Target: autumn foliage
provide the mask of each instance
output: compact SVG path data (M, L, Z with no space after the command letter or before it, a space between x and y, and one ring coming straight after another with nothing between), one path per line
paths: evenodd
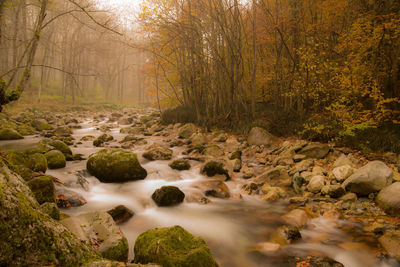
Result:
M366 144L379 140L375 146L385 150L400 150L399 139L400 125L400 2L395 0L303 0L267 0L249 1L227 0L191 0L187 1L173 0L146 0L142 6L140 18L142 29L148 38L147 48L152 56L148 64L147 87L157 95L159 105L164 107L184 106L193 110L198 123L215 124L231 127L241 127L253 124L263 124L276 134L297 134L316 140L350 142L357 137L363 137Z

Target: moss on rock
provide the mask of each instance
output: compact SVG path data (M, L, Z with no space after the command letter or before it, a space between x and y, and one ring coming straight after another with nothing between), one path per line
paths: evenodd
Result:
M109 249L102 252L101 254L104 258L109 259L125 262L128 260L129 247L127 239L124 236L119 242L117 246L109 248Z
M23 136L15 130L8 128L4 128L0 129L0 140L14 140L23 139Z
M66 159L63 153L57 150L51 150L45 154L46 160L47 158L48 168L51 169L55 169L64 168L66 165Z
M46 157L42 154L38 153L36 153L29 156L27 164L30 169L35 172L41 172L45 173L47 169L47 161Z
M105 134L103 134L101 135L93 141L93 145L97 147L101 146L106 142L112 141L114 139L113 136Z
M29 188L19 176L9 170L5 164L0 164L0 186L3 197L2 197L0 213L0 262L6 266L78 266L90 262L102 259L93 249L81 242L63 226L43 212L34 198Z
M90 156L87 162L87 168L90 174L91 174L98 178L100 181L108 183L117 182L124 182L138 180L143 179L147 176L147 172L140 164L136 154L120 149L104 149Z
M176 205L184 201L185 195L178 187L172 186L164 186L154 191L153 195L152 193L152 198L157 205L160 206L171 206Z
M164 267L190 267L194 266L199 267L211 267L218 266L209 249L205 241L198 237L192 235L180 226L175 226L168 228L161 228L147 231L139 235L135 242L134 253L135 255L134 262L143 264L152 263L156 263L161 265Z
M179 159L170 163L169 165L172 169L181 170L188 170L192 167L191 166L188 160L183 159Z
M51 217L56 220L60 220L60 211L57 205L58 204L47 202L46 202L41 205L41 207L42 211L47 214Z
M39 204L44 204L42 203L48 202L55 203L56 201L56 192L53 180L54 179L50 176L41 176L33 179L28 182L28 185L32 191L35 197Z

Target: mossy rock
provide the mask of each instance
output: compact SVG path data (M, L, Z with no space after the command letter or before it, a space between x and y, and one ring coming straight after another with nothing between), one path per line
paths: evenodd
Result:
M47 214L51 217L56 220L60 220L60 211L57 205L58 204L47 202L46 202L41 205L41 207L42 211Z
M38 143L35 147L25 150L25 154L29 155L37 153L45 154L45 153L50 151L54 149L53 147L47 144L45 144L42 142L40 143Z
M42 154L38 153L36 153L31 155L30 155L28 159L28 166L32 171L37 172L41 172L45 173L47 169L47 161L46 157Z
M203 165L201 169L201 173L205 174L209 177L212 177L216 175L223 175L227 178L225 179L228 180L232 177L230 177L230 172L228 168L227 164L228 163L223 160L209 160Z
M46 120L42 119L36 119L31 122L32 127L39 131L52 130L53 128Z
M113 136L105 134L103 134L101 135L93 141L93 145L97 147L101 146L106 142L112 141L114 139Z
M54 140L58 140L63 142L67 145L69 146L73 145L73 140L75 140L71 137L63 137L55 136L51 138Z
M66 159L63 153L57 150L51 150L45 154L46 160L47 158L48 168L51 169L55 169L64 168L66 165Z
M229 158L231 160L237 159L241 160L242 155L242 151L236 151L232 153Z
M4 163L0 161L0 248L0 261L2 266L80 266L93 261L97 261L101 259L100 255L92 248L83 243L79 240L62 225L43 212L41 208L33 196L31 191L22 178L9 170Z
M32 127L26 124L19 124L18 126L17 124L16 130L22 135L31 135L35 133L35 129Z
M179 133L178 134L179 138L187 139L191 137L193 133L195 133L197 129L195 125L193 123L189 123L187 124L186 124L179 129Z
M120 205L108 211L107 212L111 215L113 219L117 224L126 222L127 221L132 217L134 216L134 212L125 206L124 205Z
M140 164L136 154L120 149L104 149L90 156L87 162L87 169L91 175L97 177L100 181L108 183L119 182L125 182L139 180L146 178L147 172Z
M0 129L0 140L14 140L23 139L23 136L15 130L8 128L4 128Z
M9 150L4 152L5 155L8 163L9 168L18 174L25 180L29 180L31 179L33 175L33 171L28 167L28 158L26 154L25 153L13 150Z
M142 264L155 263L162 265L164 267L190 267L194 266L199 267L214 267L218 266L209 249L205 241L198 237L192 235L180 226L174 226L174 227L149 230L139 235L135 242L134 251L135 257L133 262Z
M179 160L175 160L168 165L173 169L180 170L188 170L192 167L191 166L188 160L182 159L177 159Z
M122 262L127 262L129 249L127 240L112 218L108 213L100 211L95 211L64 219L60 222L81 240L90 244L98 250L104 258Z
M149 149L149 150L144 153L143 152L143 157L149 160L169 160L172 158L173 152L172 150L166 147L160 145L154 144Z
M53 180L54 179L50 176L40 176L31 180L27 183L34 195L39 204L42 204L46 202L55 203L56 201L56 192Z
M167 206L171 206L176 205L183 202L185 195L178 187L172 186L164 186L154 191L153 195L152 193L152 198L157 205L161 207Z
M55 150L61 151L65 156L70 155L72 155L72 151L68 145L62 141L58 140L52 140L48 142L48 145L52 146Z
M59 127L55 129L53 133L54 133L55 136L67 137L71 136L73 132L72 131L69 127L65 126L61 127Z

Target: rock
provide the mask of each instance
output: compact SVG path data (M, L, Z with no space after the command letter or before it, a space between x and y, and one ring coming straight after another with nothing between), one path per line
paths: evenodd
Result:
M337 158L334 163L333 166L335 168L347 165L353 167L354 165L352 161L351 161L349 157L343 154Z
M213 139L213 142L221 142L221 143L226 141L228 137L226 133L221 133L217 134Z
M320 175L316 175L318 176L313 176L310 181L308 185L307 186L308 191L312 192L313 193L319 193L324 185L325 183L325 177Z
M0 140L14 140L23 139L23 136L19 133L16 131L12 129L7 128L4 128L0 129Z
M320 159L324 158L329 152L330 151L330 147L328 145L320 144L308 144L308 145L301 149L298 153L306 156L309 158Z
M262 196L261 199L265 201L270 202L276 201L280 199L280 194L279 196L278 192L274 191L269 191L269 192Z
M346 193L345 189L342 186L338 185L330 185L328 191L328 195L332 198L339 198L345 195Z
M104 143L111 141L114 139L113 136L107 134L103 134L101 135L93 141L93 145L97 147L103 146Z
M46 157L42 154L38 153L37 153L30 155L28 158L28 163L27 161L28 166L32 171L37 172L41 172L45 173L47 169L48 165L47 166L47 161Z
M349 192L351 193L347 193L341 197L340 196L340 200L350 202L355 202L357 199L357 195L353 193Z
M264 129L260 127L256 127L252 128L248 136L248 137L247 141L249 145L259 145L270 146L277 142L277 138Z
M0 158L0 248L0 259L1 265L8 266L80 266L85 263L93 261L100 260L98 254L90 247L82 243L62 225L43 212L41 208L33 196L31 191L22 178L9 170L4 162Z
M66 145L63 141L57 140L53 140L47 143L56 150L61 151L66 157L71 156L72 156L72 151L67 144Z
M231 154L229 158L230 160L234 160L237 159L241 160L242 155L242 151L236 151L232 153Z
M205 180L200 180L195 182L190 185L191 187L199 189L201 192L207 196L211 196L213 197L225 199L230 197L230 191L226 184L222 181L214 179L209 179Z
M42 119L36 119L31 122L32 128L33 126L36 130L41 131L48 130L52 130L53 128L46 120Z
M95 211L74 217L67 218L62 220L61 223L81 240L89 244L98 250L104 258L119 261L126 262L128 258L128 244L127 240L111 216L107 212Z
M90 156L87 162L87 169L91 175L97 177L100 181L108 183L119 182L125 182L143 179L147 176L147 171L141 166L139 162L136 154L120 149L104 149Z
M255 182L258 183L266 183L273 186L289 186L291 182L290 176L289 175L286 169L282 166L279 166L272 169L270 169L255 178Z
M337 167L332 170L332 174L333 174L337 181L342 182L344 181L354 173L354 169L349 165L343 165L338 167Z
M189 170L191 166L188 160L184 159L179 159L170 163L169 165L172 169L181 170Z
M244 194L249 195L255 195L259 194L259 188L258 184L254 183L250 183L248 184L244 184L242 187L242 191L240 191Z
M272 254L276 253L281 249L281 245L276 243L270 242L261 242L254 245L253 249L260 252L260 253L267 254Z
M295 163L300 162L306 159L308 157L306 156L307 155L297 154L293 156L293 160Z
M120 205L106 212L108 213L112 216L113 220L118 224L123 223L127 221L132 217L134 216L134 212L128 208L123 205Z
M273 187L267 184L264 184L261 189L261 190L264 194L274 196L272 195L277 195L278 197L278 199L282 197L286 197L287 194L286 193L282 188L278 187ZM277 193L275 194L271 194L271 192Z
M63 153L57 150L51 150L45 154L45 156L47 160L48 168L51 169L55 169L64 168L66 165L66 159Z
M194 203L203 204L203 205L211 203L211 200L204 196L202 193L198 192L189 192L189 194L186 194L185 198L186 202L190 203Z
M207 146L203 151L203 155L212 157L216 158L224 156L224 151L217 145L212 144L212 145Z
M166 147L160 145L154 144L148 148L149 150L143 154L143 157L149 160L170 160L172 157L173 151L170 149Z
M45 202L40 206L43 212L47 214L51 217L56 220L60 220L60 211L56 203Z
M208 177L212 177L216 175L221 175L225 177L224 181L225 180L229 180L231 177L233 170L231 165L226 161L224 160L212 159L205 162L201 169L201 173L207 175Z
M273 241L278 243L282 245L286 245L290 244L295 241L300 240L302 237L298 227L284 225L280 227L274 232L274 233L271 238Z
M385 187L391 184L392 180L393 173L391 169L384 163L380 161L373 161L359 169L345 181L343 185L347 191L353 192L361 196L366 196L372 193L379 191Z
M301 228L305 226L308 220L308 218L307 214L304 210L300 209L295 209L291 211L283 216L282 218L285 223L292 226L299 227Z
M135 242L134 251L135 257L133 262L142 264L155 263L162 265L164 267L173 267L177 266L186 267L198 266L217 267L218 265L212 255L205 241L198 237L192 235L180 226L176 226L168 228L161 228L147 231L139 235Z
M400 182L397 182L392 184L380 191L376 198L376 201L381 208L388 214L394 216L399 216L400 214Z
M69 127L65 126L61 127L59 127L54 130L54 135L57 136L68 137L72 135L72 131Z
M44 204L42 203L48 202L55 203L56 201L56 193L54 184L53 179L51 176L41 176L35 178L31 180L27 183L39 204Z
M185 197L185 195L178 187L172 186L163 186L155 191L152 195L152 198L157 205L161 207L170 206L176 205L182 203Z
M179 129L179 133L178 134L179 138L187 139L191 137L196 131L197 129L195 125L191 123L187 123L189 124L186 124Z
M85 135L87 136L84 136L79 140L84 141L92 141L96 139L94 136L90 135Z
M58 207L62 208L79 207L85 205L87 202L85 198L81 195L65 187L57 186L56 189L56 196L57 194L56 200Z
M242 167L242 161L240 159L236 159L232 161L233 169L234 172L240 172L240 171Z
M389 255L396 259L398 261L400 261L400 231L391 231L393 232L388 232L384 235L382 236L378 239L383 248L387 251Z

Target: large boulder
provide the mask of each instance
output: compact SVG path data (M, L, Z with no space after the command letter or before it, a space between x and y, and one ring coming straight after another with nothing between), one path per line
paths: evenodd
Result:
M248 138L247 140L249 145L259 145L270 146L276 142L277 141L277 137L274 136L264 129L260 127L256 127L252 128L248 136Z
M66 159L64 155L61 151L57 150L51 150L45 154L45 156L47 160L48 168L51 169L55 169L64 168L66 165Z
M330 151L330 147L328 145L322 144L308 144L298 152L296 153L301 154L306 156L309 158L321 159L325 157L329 152Z
M201 180L194 182L190 185L191 187L199 189L202 193L208 196L225 199L230 197L230 191L227 185L222 181L215 179L210 179L206 180Z
M167 206L171 206L176 205L182 203L185 197L185 195L178 187L172 186L163 186L155 191L152 195L152 198L157 205L158 206L162 207Z
M191 145L190 143L191 148L198 149L202 148L207 143L207 139L205 135L202 133L196 133L192 135L190 139Z
M87 162L87 169L91 175L97 177L100 181L108 183L117 182L125 182L138 180L143 179L147 176L147 171L141 166L139 162L136 154L120 149L104 149L90 156Z
M4 162L0 160L0 259L1 265L8 266L79 266L86 263L100 259L100 256L90 247L84 244L71 233L62 225L43 212L30 190L21 177L10 171L6 166Z
M196 131L197 130L196 126L192 123L190 123L183 125L179 130L178 137L179 135L179 138L187 139L191 137Z
M175 227L166 228L152 229L140 234L136 240L134 248L134 253L135 255L134 262L142 264L155 263L162 265L164 267L174 267L178 266L183 267L190 267L194 266L199 267L217 267L218 265L211 253L205 241L198 237L192 235L180 226L173 226Z
M47 143L56 150L60 151L66 156L72 156L72 151L68 145L62 141L60 140L52 140Z
M126 262L128 258L128 253L129 249L127 240L109 213L100 211L95 211L74 217L70 217L62 220L61 223L81 240L97 249L103 257L107 259Z
M41 131L48 130L52 130L53 128L46 120L42 119L36 119L32 121L31 124L36 130Z
M19 133L16 131L12 129L7 128L4 128L0 129L0 140L14 140L23 139L23 136Z
M159 145L155 144L151 146L150 146L147 151L143 154L143 157L149 160L168 160L172 158L173 151L170 149L166 147Z
M343 185L346 189L346 190L357 194L361 196L365 196L371 193L374 193L378 191L391 184L392 180L393 173L391 169L384 163L380 161L373 161L359 169L344 182Z
M377 196L376 201L381 208L388 214L395 216L399 216L400 214L400 182L396 182L381 190Z
M50 176L41 176L33 179L28 182L28 185L32 191L35 197L39 204L44 204L42 203L48 202L55 203L56 201L56 192L53 180L54 179Z

